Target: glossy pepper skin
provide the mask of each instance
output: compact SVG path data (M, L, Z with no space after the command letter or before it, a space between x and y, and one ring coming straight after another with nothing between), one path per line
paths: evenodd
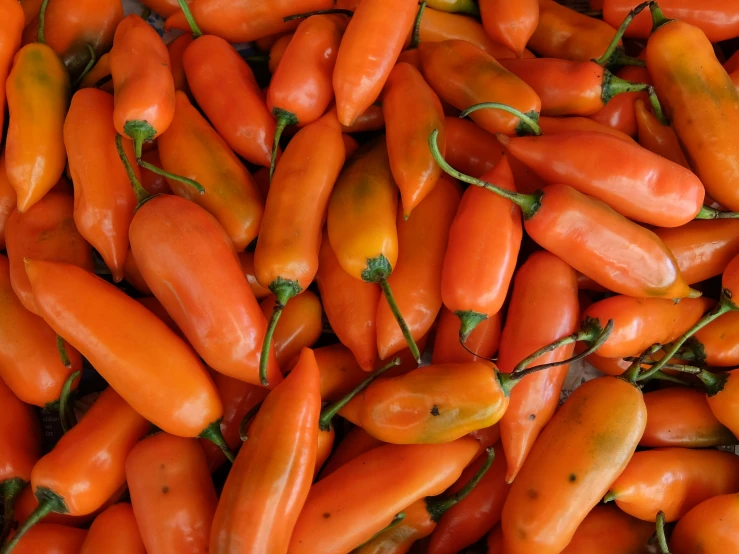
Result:
M647 409L647 425L639 445L649 447L676 447L701 448L735 443L736 439L730 431L718 421L712 412L704 394L697 390L679 387L672 387L645 393L644 398Z
M314 349L314 353L320 372L320 390L322 401L327 402L334 402L341 399L365 379L367 378L367 374L359 365L350 350L340 343Z
M110 53L108 52L100 57L94 66L83 78L77 88L96 88L112 94L113 90L112 82L112 78L110 74Z
M498 356L498 366L501 372L511 373L519 362L548 343L575 332L578 325L579 305L575 272L562 260L547 252L534 252L516 273L506 321L501 337L501 344ZM509 405L500 422L502 444L507 462L507 481L512 482L520 470L539 435L553 416L558 405L560 393L568 370L568 364L525 376L511 392ZM572 356L573 348L571 344L556 349L532 361L531 366L567 359Z
M605 202L619 213L637 221L663 227L675 227L688 223L697 215L703 203L705 192L700 180L690 171L639 146L600 132L581 131L548 136L500 138L509 153L530 167L548 183L565 184ZM591 153L602 152L602 156L592 158L583 155L585 150ZM551 164L552 159L558 159L558 164Z
M239 261L243 272L251 289L254 294L256 299L260 301L268 296L272 294L270 290L259 283L256 278L254 268L254 252L239 252L238 255Z
M108 508L95 518L80 549L79 554L97 554L103 552L111 554L147 554L131 505L127 503L118 503Z
M40 524L29 531L14 550L15 554L78 554L88 532L87 530L78 529L56 524Z
M654 521L658 511L663 511L667 522L676 521L697 504L714 496L739 491L739 458L732 453L709 450L696 450L685 448L660 448L636 453L623 472L609 488L607 500L614 500L621 510L644 521Z
M648 543L654 532L654 525L647 522L643 522L632 517L611 506L599 505L593 508L577 529L571 541L561 554L589 554L596 552L603 554L648 554L649 550Z
M7 177L5 170L5 161L4 154L0 154L0 248L5 249L6 245L6 229L7 221L10 215L16 208L16 193Z
M429 84L442 100L459 109L464 109L482 102L498 102L507 104L526 114L537 115L541 109L541 100L531 87L505 68L491 56L473 45L461 40L451 40L439 43L423 43L419 44L423 74ZM517 117L499 110L478 110L471 114L471 118L486 131L493 133L515 134L520 121Z
M8 131L5 144L5 166L7 177L17 194L17 209L23 213L44 196L59 180L63 173L67 155L64 148L63 135L63 125L69 101L70 91L69 77L64 65L49 46L39 43L33 43L25 46L17 52L5 86L9 114Z
M181 436L197 436L222 416L222 407L215 388L205 369L190 347L173 333L162 321L140 304L101 279L75 266L50 262L28 261L26 268L39 311L47 322L83 354L114 389L148 420L167 432Z
M689 165L680 145L674 130L668 125L663 124L657 118L647 107L645 100L640 98L634 103L638 132L638 142L647 149L669 160L689 169Z
M539 118L538 123L544 135L561 134L573 131L589 131L609 134L622 140L633 143L633 139L627 134L617 129L598 122L590 118L574 116L572 117L553 117L543 116Z
M526 45L538 26L539 20L539 0L525 0L517 2L508 2L504 0L481 0L479 9L485 31L493 40L505 46L515 53L520 59L523 55Z
M612 482L623 470L631 459L646 424L646 410L641 391L629 382L611 376L591 380L578 387L554 416L539 436L510 490L502 515L502 524L505 552L512 554L536 552L541 554L561 552L570 541L579 526L593 507L598 503Z
M668 21L661 25L651 36L647 44L647 65L666 115L671 122L691 166L703 183L709 196L731 210L739 210L739 187L736 168L739 163L739 135L733 131L739 123L739 93L726 72L715 57L712 45L700 29L682 21Z
M210 540L210 553L217 554L236 552L264 552L287 553L293 528L309 493L314 470L318 437L318 421L321 405L319 386L319 370L312 350L305 348L295 368L289 375L265 400L250 428L248 441L240 451L227 479L217 508Z
M269 49L268 59L268 68L271 74L274 76L287 48L292 40L293 33L288 33L288 34L280 36Z
M442 173L429 151L427 142L428 136L434 129L439 129L439 149L445 153L446 143L444 128L445 119L442 106L436 94L428 85L419 71L409 64L397 63L391 72L385 86L382 96L382 105L386 128L386 137L391 168L394 179L400 190L404 216L407 219L415 207L427 197L436 185Z
M211 525L218 500L203 450L196 439L177 437L162 432L140 441L130 452L125 462L125 471L135 517L146 551L151 554L199 553L207 551Z
M416 207L408 220L404 219L403 210L399 208L397 216L398 248L398 260L388 281L394 292L397 303L415 340L420 340L430 329L437 316L442 304L441 287L441 271L447 246L450 227L460 201L460 188L457 182L444 175L426 198ZM384 296L379 302L377 310L377 343L379 358L385 360L405 348L405 340Z
M616 96L600 110L589 117L595 121L611 128L616 129L632 137L636 137L638 133L638 125L636 117L635 102L640 99L645 101L649 100L646 92L626 92ZM618 77L636 83L652 83L650 74L644 67L632 66L625 66L615 73ZM643 60L643 53L639 57Z
M244 278L236 253L228 236L215 218L199 206L180 197L171 195L160 195L146 202L137 212L132 222L129 233L133 255L147 284L206 363L215 370L254 384L260 384L258 372L260 354L266 323L254 296ZM275 359L271 352L268 367L269 384L277 384L281 376ZM199 271L202 267L212 268L206 273ZM224 290L230 291L226 297L221 294Z
M193 34L186 33L176 38L167 44L167 48L170 56L170 66L176 91L190 92L186 77L183 62L183 56L185 51L194 40Z
M272 342L279 367L287 367L301 351L305 347L312 347L319 339L323 330L321 301L315 293L309 290L298 296L283 309L282 317L275 328ZM273 312L275 305L275 295L271 295L260 302L260 307L266 319Z
M432 357L432 364L472 362L492 357L498 349L502 324L501 319L503 315L499 312L481 321L470 334L465 342L466 350L460 343L459 337L461 328L461 322L458 316L443 306L437 324Z
M0 331L0 377L19 399L29 404L43 407L58 400L64 383L73 372L82 369L82 359L79 353L68 345L66 347L71 363L70 369L64 366L59 356L56 334L41 318L25 309L13 290L11 285L9 260L5 257L0 256Z
M482 129L471 120L448 116L445 120L445 127L447 138L446 159L454 167L465 173L478 178L491 171L504 155L505 150L496 139L495 136Z
M6 80L13 64L14 57L21 45L21 41L24 25L24 14L22 6L15 0L3 0L0 4L0 18L3 22L3 31L0 35L0 105L5 105L6 89ZM0 118L0 128L4 128L4 123L5 113L3 108Z
M269 167L276 123L266 106L253 74L247 63L228 42L215 36L202 36L193 42L186 50L183 56L184 69L191 92L208 119L221 136L237 154L252 163Z
M734 551L739 548L739 534L734 523L739 515L739 494L717 495L697 505L682 517L674 529L671 539L671 549L677 554L692 554L696 552L703 552L707 554L718 554Z
M223 227L237 251L244 250L257 235L261 223L264 206L259 190L246 168L225 142L192 104L184 92L178 90L176 94L174 118L167 132L157 140L158 150L163 170L195 180L205 188L205 193L201 194L189 185L174 179L167 179L174 194L194 202L213 215Z
M383 87L402 49L404 40L412 24L418 8L416 0L400 0L390 3L380 0L367 0L360 3L350 21L345 32L338 51L333 76L333 86L336 99L338 118L341 124L349 126L379 97Z
M155 30L138 15L132 14L122 20L116 29L110 56L110 66L114 89L114 110L113 119L117 133L133 139L136 158L141 156L143 143L153 140L167 130L173 118L175 109L175 92L173 76L170 70L170 56L165 44Z
M512 202L479 187L469 187L463 195L449 232L449 238L441 272L441 294L444 306L461 319L459 339L464 342L478 323L492 317L500 311L506 298L518 257L522 236L521 210ZM506 162L501 162L500 166L481 177L515 192L515 187ZM492 223L497 230L493 233L488 232Z
M290 541L289 552L296 554L323 552L347 552L360 545L389 524L395 515L417 500L440 493L457 480L465 467L477 454L478 444L474 439L464 438L453 442L435 445L384 445L364 453L316 483L311 489L296 524Z
M360 427L354 427L348 432L334 450L319 474L319 478L323 479L347 463L360 455L384 444L383 442L373 437L367 433Z
M691 348L698 351L700 357L704 357L703 361L713 367L731 367L739 363L739 348L737 332L737 323L739 319L739 313L729 312L707 325L693 336L694 340Z
M50 192L25 213L14 211L8 219L6 230L6 245L10 267L10 278L13 289L25 308L34 313L38 313L25 269L24 258L39 259L73 264L92 272L94 268L92 256L92 248L78 232L73 219L74 199L68 194L57 192Z
M322 305L332 329L341 343L349 349L363 370L370 371L375 367L378 358L377 347L376 315L381 293L380 287L374 283L367 283L353 277L344 270L332 248L327 232L324 231L319 254L319 260L316 280L321 296Z

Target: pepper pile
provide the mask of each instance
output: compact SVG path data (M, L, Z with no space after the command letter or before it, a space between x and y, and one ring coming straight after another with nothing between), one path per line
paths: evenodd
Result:
M4 504L1 554L359 554L480 552L514 554L739 553L739 456L715 447L737 444L739 424L739 292L739 53L721 64L739 30L736 0L592 1L589 16L549 0L152 0L142 2L184 33L167 45L142 16L124 14L119 0L0 0L0 102L9 107L0 166L0 471ZM584 359L602 372L558 404L569 364ZM57 412L65 434L51 448L43 448L39 412ZM77 423L78 399L93 376L107 384ZM231 43L254 42L265 54L244 59Z

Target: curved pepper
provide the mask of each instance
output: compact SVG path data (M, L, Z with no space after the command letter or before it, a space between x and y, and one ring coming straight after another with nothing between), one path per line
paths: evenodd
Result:
M114 504L95 518L80 549L78 554L96 554L103 552L110 554L147 554L131 505L126 503Z
M728 494L716 496L699 504L682 517L674 529L671 539L671 549L676 554L689 554L700 548L706 554L721 554L739 549L739 534L735 522L739 516L739 494Z
M286 367L301 351L305 347L312 347L321 336L323 328L321 302L314 292L308 290L299 295L283 308L281 317L275 328L272 343L279 367ZM276 302L275 296L271 294L260 303L260 307L265 318L269 318L275 308Z
M654 533L654 524L643 522L632 517L611 506L599 505L593 508L577 529L571 541L561 554L591 554L595 552L602 554L646 554L649 540Z
M55 524L40 524L30 530L20 542L14 552L17 554L36 554L50 552L57 554L78 554L88 532L86 530L71 528L63 525Z
M479 322L475 328L469 335L463 346L459 339L461 327L461 321L457 315L442 305L441 314L437 322L432 359L432 364L473 362L478 360L491 358L498 349L500 339L502 323L502 314L499 312Z

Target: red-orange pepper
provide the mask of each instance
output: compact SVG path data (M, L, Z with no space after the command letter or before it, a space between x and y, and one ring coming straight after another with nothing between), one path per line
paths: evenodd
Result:
M0 3L0 18L3 22L3 30L0 34L0 105L5 105L6 89L6 80L13 64L14 57L21 45L21 38L24 26L24 15L22 6L15 0L3 0ZM0 128L4 128L4 122L5 114L3 109L0 114Z
M647 100L648 96L646 92L631 92L617 95L599 111L589 117L593 120L605 126L611 127L633 137L637 136L638 128L635 110L635 102L640 99ZM618 77L634 83L644 83L651 84L651 77L645 67L636 66L625 66L616 73Z
M469 335L463 347L459 340L461 324L459 317L448 309L443 306L437 324L434 342L432 364L472 362L481 359L490 359L498 349L502 324L502 315L500 311L481 321Z
M654 525L647 522L643 522L632 517L611 506L599 505L594 507L578 527L571 541L561 554L592 554L596 552L600 554L646 554L650 552L648 545L650 539L654 532Z
M80 549L78 554L98 554L102 552L110 554L146 554L146 550L130 504L120 503L110 507L95 518Z
M257 300L262 300L271 294L269 289L260 285L256 278L254 268L254 252L239 252L238 256L243 273L246 278L249 285Z
M170 66L176 91L188 92L189 90L184 68L183 59L184 52L194 39L193 34L185 33L168 43L167 46L170 58Z
M135 517L146 551L153 553L194 553L207 551L211 525L218 501L204 452L196 440L192 438L175 437L166 433L159 433L140 442L130 451L125 463L125 473Z
M739 536L735 522L739 514L739 494L729 494L716 496L699 504L682 517L674 529L671 538L671 551L677 554L690 554L697 551L707 554L721 554L739 549Z
M509 2L505 0L480 0L480 13L483 25L487 34L494 40L508 48L521 58L527 44L539 24L539 5L538 0L520 0L516 2Z
M347 463L360 455L384 444L383 442L375 438L370 435L360 427L354 427L347 433L336 447L328 460L320 472L320 479L323 479Z
M304 349L295 368L288 376L265 400L251 426L248 440L240 451L227 479L219 501L212 527L209 553L220 554L240 549L255 552L287 552L291 534L310 489L315 465L318 436L318 421L321 403L319 392L319 371L314 354L310 349Z
M599 132L609 134L622 140L629 142L633 142L633 138L618 129L597 122L590 118L573 116L574 117L551 117L543 116L538 119L538 124L544 135L562 134L568 132L578 131Z
M5 249L6 241L6 229L7 221L11 213L15 210L17 201L15 191L7 177L5 170L5 159L4 154L0 154L0 249Z
M336 402L367 378L367 374L359 365L349 349L340 343L314 349L314 352L320 372L320 391L322 400L326 402Z
M34 19L38 16L42 2L42 0L21 0L19 2L24 14L25 26L29 25L32 21Z
M342 125L342 133L356 133L380 130L385 128L384 116L382 106L375 103L357 117L353 123L350 126Z
M293 33L290 33L283 35L276 39L269 49L268 60L268 68L270 73L274 75L293 37Z
M87 515L81 516L51 512L44 519L44 524L56 524L74 527L80 527L88 525L97 515L119 500L127 485L123 485L97 510ZM39 505L39 500L34 496L33 489L30 485L23 489L17 499L15 507L15 518L19 526L23 524Z
M74 199L69 194L50 192L25 213L14 211L8 219L6 230L6 243L7 253L10 264L10 279L13 289L25 308L34 313L38 313L25 269L24 259L28 258L62 262L76 265L90 271L94 270L91 246L82 237L75 226L73 215Z
M638 142L647 149L659 155L684 167L689 168L689 165L673 129L670 126L663 123L647 108L646 102L642 99L638 99L634 104L638 131Z
M171 194L172 190L166 177L158 173L156 173L142 166L140 170L142 186L152 195L161 194ZM155 148L144 152L141 159L157 167L161 167L161 161L159 155L158 150ZM127 153L132 155L132 146L128 145Z
M110 54L105 52L97 61L91 70L85 74L78 86L78 89L85 88L97 88L101 90L113 94L112 78L110 72Z
M362 0L350 20L338 51L333 77L333 87L335 92L338 117L341 124L349 126L379 97L383 87L402 49L404 40L411 26L417 11L417 0L400 0L390 3L383 0Z
M322 309L321 302L315 293L309 290L298 296L283 308L281 318L275 327L272 342L278 365L284 367L299 354L304 347L311 347L320 337L323 329L322 320ZM275 308L276 300L275 296L271 294L260 303L260 307L265 318L269 318Z
M42 524L35 527L29 531L14 550L15 554L79 554L82 545L88 533L86 530L71 528L63 525L55 524Z

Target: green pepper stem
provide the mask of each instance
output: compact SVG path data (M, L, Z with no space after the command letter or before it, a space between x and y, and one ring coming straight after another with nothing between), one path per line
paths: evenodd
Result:
M61 336L57 335L56 340L57 349L62 363L66 368L71 368L71 361L68 354L64 340Z
M150 163L145 161L139 157L136 161L142 167L154 173L163 177L184 183L194 188L201 195L205 193L205 189L201 184L194 180L189 178L166 171Z
M698 214L695 219L705 220L720 219L732 219L739 218L739 212L728 212L717 210L705 205L701 207L701 208Z
M247 411L241 421L239 425L239 435L242 442L246 441L248 438L247 429L249 424L257 414L263 403L264 402L259 402Z
M290 125L296 125L300 122L294 113L278 108L273 108L272 112L277 120L271 156L270 171L270 181L272 180L276 166L277 156L279 149L279 142L285 128Z
M499 195L511 201L520 207L526 219L533 217L540 207L542 195L541 193L530 195L513 192L488 182L467 175L455 169L446 162L439 149L437 141L438 133L436 129L429 135L429 147L434 159L444 172L453 177L463 182L484 188ZM502 140L499 136L499 140L505 141L506 137Z
M132 166L124 150L122 141L123 139L122 135L117 134L115 139L117 151L136 196L138 205L137 208L153 197L141 184L136 176Z
M466 342L473 330L483 321L488 319L487 314L469 310L467 311L457 311L453 313L460 319L459 341L462 343Z
M420 4L413 28L412 37L409 48L417 48L420 43L420 28L424 12L427 4L426 0L423 0Z
M653 379L659 380L672 383L677 384L684 386L690 386L690 383L684 380L674 376L666 374L661 371L659 371L652 376Z
M298 14L294 14L289 16L283 17L283 22L287 23L288 22L298 19L307 18L316 15L327 15L336 14L345 15L350 17L354 15L354 11L345 9L337 9L328 9L302 13Z
M642 366L649 357L661 349L663 345L656 343L646 349L637 357L632 360L628 359L626 360L632 362L630 366L626 370L621 377L628 382L636 386L637 380Z
M617 30L611 42L601 57L593 60L593 61L599 65L604 66L609 63L621 40L626 30L633 20L636 15L637 15L646 8L651 5L651 1L646 1L632 9L625 18Z
M203 430L199 436L199 438L203 438L210 441L220 449L229 461L233 464L235 457L225 440L220 429L221 420L219 419L210 424Z
M47 8L49 0L43 0L40 7L38 15L37 43L46 44L45 37L45 15Z
M623 49L619 47L614 52L607 64L607 65L612 66L625 66L646 67L646 63L645 61L626 54Z
M466 117L470 114L481 109L495 109L502 110L518 117L524 125L531 131L525 134L542 135L542 131L535 117L534 117L508 105L496 102L486 102L473 105L462 111L458 117L462 118Z
M393 294L392 289L387 279L383 277L378 282L382 290L391 311L397 322L413 356L417 363L421 363L421 357L419 349L403 316L397 304Z
M656 535L661 554L670 554L669 548L665 534L665 516L664 512L660 510L657 515L656 520Z
M190 28L194 38L196 39L203 35L203 34L197 23L194 18L189 6L186 0L178 0L179 5L185 17Z
M278 276L269 286L269 288L275 296L275 302L272 313L265 334L260 357L259 370L260 383L267 388L269 384L267 376L270 350L274 333L282 312L285 306L290 299L300 293L302 289L297 281L293 280L284 279Z
M26 486L27 482L20 478L13 478L3 481L0 485L2 491L4 511L3 516L3 526L0 535L0 545L4 544L11 527L14 517L14 510L16 498L22 489Z
M90 57L88 62L82 72L77 78L74 82L73 87L76 89L85 77L92 69L97 61L97 57L94 48L88 43L84 43Z
M361 383L341 399L333 403L326 406L321 412L319 420L319 430L326 432L332 430L332 420L340 410L358 394L365 389L379 377L391 369L401 364L401 359L397 356L387 364L371 374Z
M356 552L366 545L370 543L383 534L399 525L403 521L406 516L405 512L401 512L396 514L390 523L385 527L376 533L369 539L363 543L351 551Z
M719 373L712 373L706 370L702 370L695 375L702 381L707 390L707 396L714 396L722 391L731 373L726 371Z
M656 118L661 124L665 126L669 126L669 122L664 112L657 96L656 91L653 86L650 86L648 90L648 97Z
M669 23L673 21L672 19L668 19L664 14L656 2L652 2L650 5L650 9L653 23L652 32L653 33L657 30L664 25Z
M638 92L647 91L652 88L650 85L642 83L635 83L618 77L606 69L604 69L604 73L601 98L604 105L608 103L613 97L619 94L630 92Z
M687 340L689 338L701 329L722 315L731 311L735 311L739 309L731 299L731 292L727 289L723 289L719 302L712 310L696 323L676 341L672 345L670 349L666 352L664 357L660 360L646 372L638 376L637 380L640 381L648 379L658 371L662 369L672 359Z
M492 446L486 449L486 458L482 465L470 480L466 483L462 489L446 498L431 497L425 499L426 507L432 521L438 522L443 514L466 497L479 483L491 466L495 458L495 452Z
M15 534L2 551L2 554L10 554L26 533L37 523L47 515L52 512L61 513L67 513L68 511L61 497L52 491L39 486L36 490L36 496L38 500L38 505L34 511L29 515L27 520L20 526Z
M59 414L61 426L64 433L67 433L69 429L77 423L73 408L69 403L69 399L72 392L71 388L74 381L80 376L81 371L77 370L68 376L64 383L60 394L59 403Z

